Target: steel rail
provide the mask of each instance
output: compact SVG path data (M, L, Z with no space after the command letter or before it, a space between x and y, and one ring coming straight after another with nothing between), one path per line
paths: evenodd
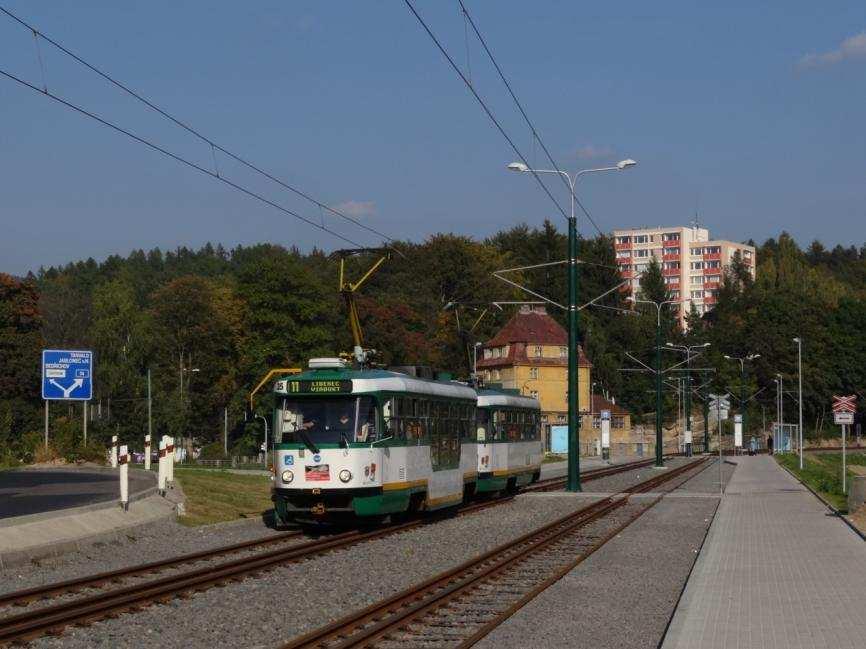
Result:
M21 590L0 594L0 607L23 606L38 600L51 598L70 593L76 593L87 589L116 584L124 579L156 572L247 550L252 550L292 539L303 534L299 531L293 531L282 535L265 537L166 559L114 570ZM646 465L652 461L647 460L600 468L586 472L584 477L587 481L613 474L623 472ZM542 491L560 488L566 478L552 478L524 487L523 491ZM509 498L499 497L495 502L489 501L471 504L462 509L460 513L470 513L478 509L509 502ZM414 521L420 525L424 521Z
M275 565L304 560L329 552L416 528L429 523L432 519L418 519L369 531L349 531L334 535L324 540L316 540L229 561L213 566L206 566L183 573L98 593L89 596L30 610L0 619L0 643L31 640L47 633L56 634L70 624L84 624L146 606L156 601L163 602L193 591L199 591L257 574ZM473 503L460 509L458 514L467 514L510 501L511 497L493 501ZM34 589L29 590L26 595L32 598Z
M313 648L344 649L361 646L368 647L385 638L391 639L394 634L418 622L422 618L452 604L461 597L478 590L485 580L494 579L505 571L578 531L592 522L626 505L631 494L647 492L705 463L707 459L700 459L644 481L618 494L595 502L464 563L384 600L304 635L284 645L284 649Z

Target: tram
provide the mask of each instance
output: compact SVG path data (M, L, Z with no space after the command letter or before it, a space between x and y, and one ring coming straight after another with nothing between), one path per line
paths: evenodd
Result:
M382 519L393 514L429 511L457 505L474 492L478 469L475 423L477 395L474 389L443 374L436 379L417 378L403 373L378 369L352 369L340 358L311 359L308 371L276 380L275 387L277 402L274 415L275 445L275 479L273 493L276 523L336 521L347 518Z

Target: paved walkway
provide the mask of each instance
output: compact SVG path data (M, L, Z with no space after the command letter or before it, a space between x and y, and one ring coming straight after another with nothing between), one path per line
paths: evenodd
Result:
M858 649L866 646L866 628L863 624L863 603L866 599L866 544L841 521L829 515L826 507L767 456L736 457L738 464L664 641L663 649Z

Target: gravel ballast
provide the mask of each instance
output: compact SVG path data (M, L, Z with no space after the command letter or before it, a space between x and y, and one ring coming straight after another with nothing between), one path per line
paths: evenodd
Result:
M661 641L718 505L718 465L714 463L649 510L569 574L545 591L476 645L480 649L524 649L528 647L605 649L655 649ZM735 467L725 463L723 470L727 481Z
M69 628L62 636L39 638L32 646L49 647L136 647L156 641L157 630L161 630L160 643L165 647L231 646L246 647L273 646L401 590L583 506L594 498L577 495L545 499L524 495L507 504L445 520L300 563L279 567L260 577L214 589L136 613L98 623L88 628ZM3 584L7 591L155 559L232 543L268 532L260 523L189 529L166 523L166 529L150 530L134 541L96 553L78 553L78 560L70 556L21 571L14 585ZM645 468L591 482L593 491L617 490L651 476Z

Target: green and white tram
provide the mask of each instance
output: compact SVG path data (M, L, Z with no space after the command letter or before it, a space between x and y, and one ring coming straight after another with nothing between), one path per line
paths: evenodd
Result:
M478 468L477 493L512 491L539 479L542 457L542 446L540 430L540 405L537 399L497 390L483 389L478 391L476 418L476 425Z
M308 371L278 380L274 386L277 399L274 426L276 436L273 498L277 525L298 521L318 521L357 517L375 518L402 512L437 509L459 504L474 491L477 469L474 438L476 391L464 384L449 380L427 380L392 371L348 369L341 359L312 359Z

